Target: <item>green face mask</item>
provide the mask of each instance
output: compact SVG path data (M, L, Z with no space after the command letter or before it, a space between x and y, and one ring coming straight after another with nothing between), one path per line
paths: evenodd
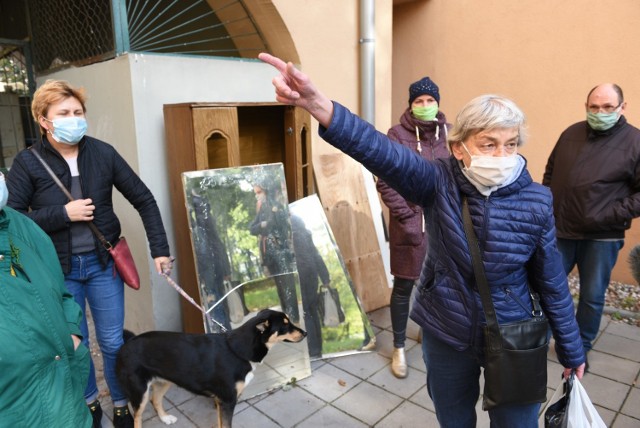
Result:
M619 118L619 113L615 111L610 113L595 113L587 112L587 121L590 127L595 130L602 131L608 130L616 124Z
M435 103L425 107L413 107L411 111L414 116L415 117L423 121L429 121L434 120L436 116L438 111L438 105L439 104Z

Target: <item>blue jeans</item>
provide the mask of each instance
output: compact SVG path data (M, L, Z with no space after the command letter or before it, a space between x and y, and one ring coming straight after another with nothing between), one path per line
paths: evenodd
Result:
M113 262L110 258L108 265L103 269L95 252L71 255L71 271L65 275L65 283L69 291L83 310L81 329L84 344L89 348L89 334L86 316L86 302L88 304L92 314L97 339L103 358L104 374L114 406L123 406L129 402L121 389L117 380L115 369L116 355L123 343L124 311L124 286L119 274L113 275ZM89 379L85 394L85 400L89 403L97 398L98 392L93 361L91 361Z
M472 428L476 426L477 418L475 408L480 392L479 379L481 372L481 356L472 348L462 351L457 351L427 332L423 329L422 350L427 372L427 389L435 407L438 420L441 428ZM490 419L490 428L537 428L540 404L530 404L526 405L509 405L499 406L488 411Z
M559 250L562 256L565 271L568 275L577 264L580 284L579 302L576 317L578 323L585 352L589 351L592 347L592 343L598 333L605 302L605 295L610 282L611 272L616 263L619 251L624 245L624 240L610 241L584 240L575 240L558 238L557 242Z

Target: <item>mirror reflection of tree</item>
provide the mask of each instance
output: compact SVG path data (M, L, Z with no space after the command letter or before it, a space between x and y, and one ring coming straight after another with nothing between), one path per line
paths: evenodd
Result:
M255 167L229 168L190 173L190 177L184 180L186 195L198 194L203 200L211 201L208 207L200 200L187 199L188 203L199 205L199 209L189 207L195 213L191 215L192 229L202 223L203 219L196 219L196 213L202 217L211 216L216 228L229 262L230 273L222 273L223 268L215 267L217 260L208 259L206 254L196 254L198 276L211 277L210 269L218 272L230 286L226 290L242 285L237 291L241 295L243 316L265 307L280 307L296 323L299 319L299 305L295 265L291 246L289 217L283 167L275 164ZM208 308L215 306L210 312L216 322L227 328L229 324L223 312L231 312L228 304L216 303L224 294L220 294L219 287L207 289L201 278L201 299ZM198 250L199 239L209 243L205 250L212 254L212 237L194 238L194 250ZM264 205L257 198L257 187L264 191ZM207 228L199 227L203 234L208 235ZM231 327L235 322L231 319Z
M300 322L310 335L304 344L314 358L334 356L371 349L374 337L368 318L363 311L319 200L315 195L287 204L283 167L275 164L185 173L184 182L202 303L214 320L207 328L207 332L237 327L249 316L264 308L282 309L296 323ZM299 225L311 241L296 246L306 246L303 255L316 253L324 266L316 265L313 272L308 273L308 266L294 250L295 230ZM340 309L338 319L329 319L327 308L332 304Z

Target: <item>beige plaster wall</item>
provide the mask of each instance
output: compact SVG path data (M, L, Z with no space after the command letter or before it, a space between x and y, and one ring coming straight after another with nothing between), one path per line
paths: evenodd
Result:
M640 48L636 42L640 37L640 5L637 0L600 1L596 0L557 1L553 0L485 0L481 2L469 0L419 0L400 4L394 8L392 121L396 120L407 105L407 88L410 83L427 74L440 86L442 109L452 122L457 111L471 98L484 93L497 93L514 99L529 117L530 140L522 150L534 180L541 181L547 158L561 132L571 124L585 119L584 105L588 91L598 83L612 81L622 86L628 105L626 117L633 124L640 127ZM631 231L627 233L626 243L614 272L614 280L632 282L627 262L628 251L640 241L640 221L635 221Z
M360 70L359 66L360 50L359 36L360 20L360 0L273 0L294 42L303 71L310 75L316 85L330 97L340 102L356 113L360 112ZM365 241L375 234L371 216L380 217L380 213L372 213L369 207L369 200L363 191L367 177L363 175L360 165L322 141L317 135L317 122L313 121L312 141L314 166L318 177L318 189L330 224L349 224L345 229L359 233L339 233L336 238L348 266L357 264L361 269L349 269L366 310L371 310L388 303L388 278L383 268L379 245L368 245ZM387 130L390 125L391 109L391 62L392 0L375 0L375 81L375 123L379 129Z

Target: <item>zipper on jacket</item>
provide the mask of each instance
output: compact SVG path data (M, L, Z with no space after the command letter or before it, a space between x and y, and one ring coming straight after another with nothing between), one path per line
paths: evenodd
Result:
M522 307L524 311L534 317L538 317L542 316L542 312L541 308L537 307L538 305L536 304L538 297L529 292L531 298L533 303L531 310L524 304L518 296L513 293L509 287L504 287L503 289L506 294Z

